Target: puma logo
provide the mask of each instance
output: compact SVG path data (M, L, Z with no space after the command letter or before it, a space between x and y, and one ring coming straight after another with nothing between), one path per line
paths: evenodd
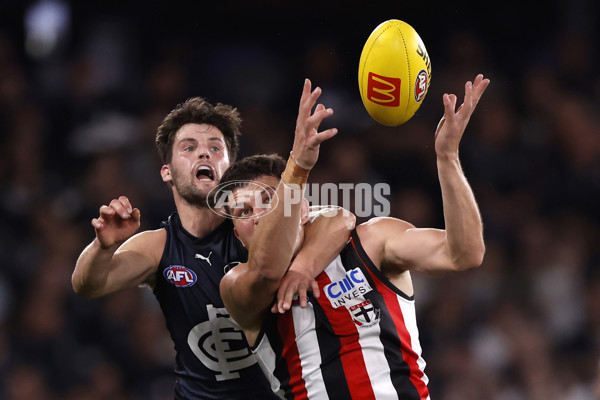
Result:
M195 256L195 258L199 258L205 260L211 267L212 265L210 259L209 259L212 253L212 250L206 257L201 255L201 254L196 253Z

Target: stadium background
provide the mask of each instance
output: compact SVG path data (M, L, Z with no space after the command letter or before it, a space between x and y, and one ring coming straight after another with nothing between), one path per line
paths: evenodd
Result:
M0 371L0 400L171 399L173 349L156 302L149 291L133 289L98 300L81 299L72 293L70 277L77 255L94 236L89 222L101 204L125 193L142 212L142 229L154 228L173 210L171 195L159 178L160 163L152 139L162 117L179 102L193 95L238 106L243 118L242 155L274 151L285 154L290 147L302 79L307 76L324 89L323 102L336 110L328 124L340 128L339 136L324 146L311 182L390 183L392 214L421 226L443 227L432 136L442 112L441 93L454 92L462 98L464 82L481 72L493 80L466 132L460 156L483 213L487 250L483 268L442 279L415 277L419 325L432 399L531 399L586 400L596 398L600 349L600 143L599 6L591 0L493 3L459 1L441 6L423 2L263 2L257 5L241 1L215 2L41 1L1 0L0 5ZM412 120L398 128L379 127L363 110L356 82L358 60L364 41L377 24L392 17L408 21L422 36L432 60L432 85L422 107Z

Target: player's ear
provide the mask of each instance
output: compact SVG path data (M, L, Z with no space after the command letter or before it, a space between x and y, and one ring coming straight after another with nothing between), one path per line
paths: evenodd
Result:
M303 197L301 204L301 225L302 225L306 224L309 218L309 203L307 199Z
M163 182L171 182L172 180L172 178L170 170L170 166L166 164L162 166L160 171Z
M242 244L246 249L247 247L243 242L238 233L235 227L234 226L233 231L236 237Z

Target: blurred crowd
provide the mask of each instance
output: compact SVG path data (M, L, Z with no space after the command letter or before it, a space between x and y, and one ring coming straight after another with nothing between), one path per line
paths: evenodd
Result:
M203 34L197 24L169 35L159 19L142 22L138 15L91 14L79 21L76 7L57 0L42 2L62 6L71 31L56 30L53 44L34 34L35 9L12 5L21 12L18 21L0 26L0 326L0 400L160 400L172 398L174 351L156 300L147 288L128 290L100 299L84 299L74 294L69 280L79 252L95 237L90 222L100 207L119 195L127 195L142 214L142 229L155 229L174 209L170 192L159 177L160 161L154 146L154 133L163 116L187 97L200 96L239 107L243 120L242 154L289 152L303 77L308 77L325 90L321 100L336 111L329 124L339 128L340 135L322 146L321 157L310 178L313 183L389 183L391 214L421 227L444 227L433 144L435 128L442 114L442 93L451 92L462 98L464 83L482 71L492 82L471 121L461 145L461 159L483 215L487 252L481 268L448 277L432 278L414 275L418 322L432 400L590 400L600 398L600 72L596 19L565 15L565 24L531 48L513 53L518 59L507 58L506 43L498 44L474 30L457 28L443 32L420 30L432 58L433 76L429 93L414 118L400 127L390 128L374 123L363 109L355 77L362 44L375 25L355 30L355 42L340 41L324 19L317 25L321 31L313 36L281 30L256 29L255 35Z

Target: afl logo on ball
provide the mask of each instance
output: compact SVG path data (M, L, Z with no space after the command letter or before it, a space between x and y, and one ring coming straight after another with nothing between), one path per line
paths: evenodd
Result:
M165 278L172 284L177 287L182 288L192 286L196 282L197 278L196 274L191 270L184 266L176 265L172 265L165 269L163 273Z
M424 98L427 91L428 85L428 76L426 70L421 70L416 78L414 96L416 101L419 102Z

